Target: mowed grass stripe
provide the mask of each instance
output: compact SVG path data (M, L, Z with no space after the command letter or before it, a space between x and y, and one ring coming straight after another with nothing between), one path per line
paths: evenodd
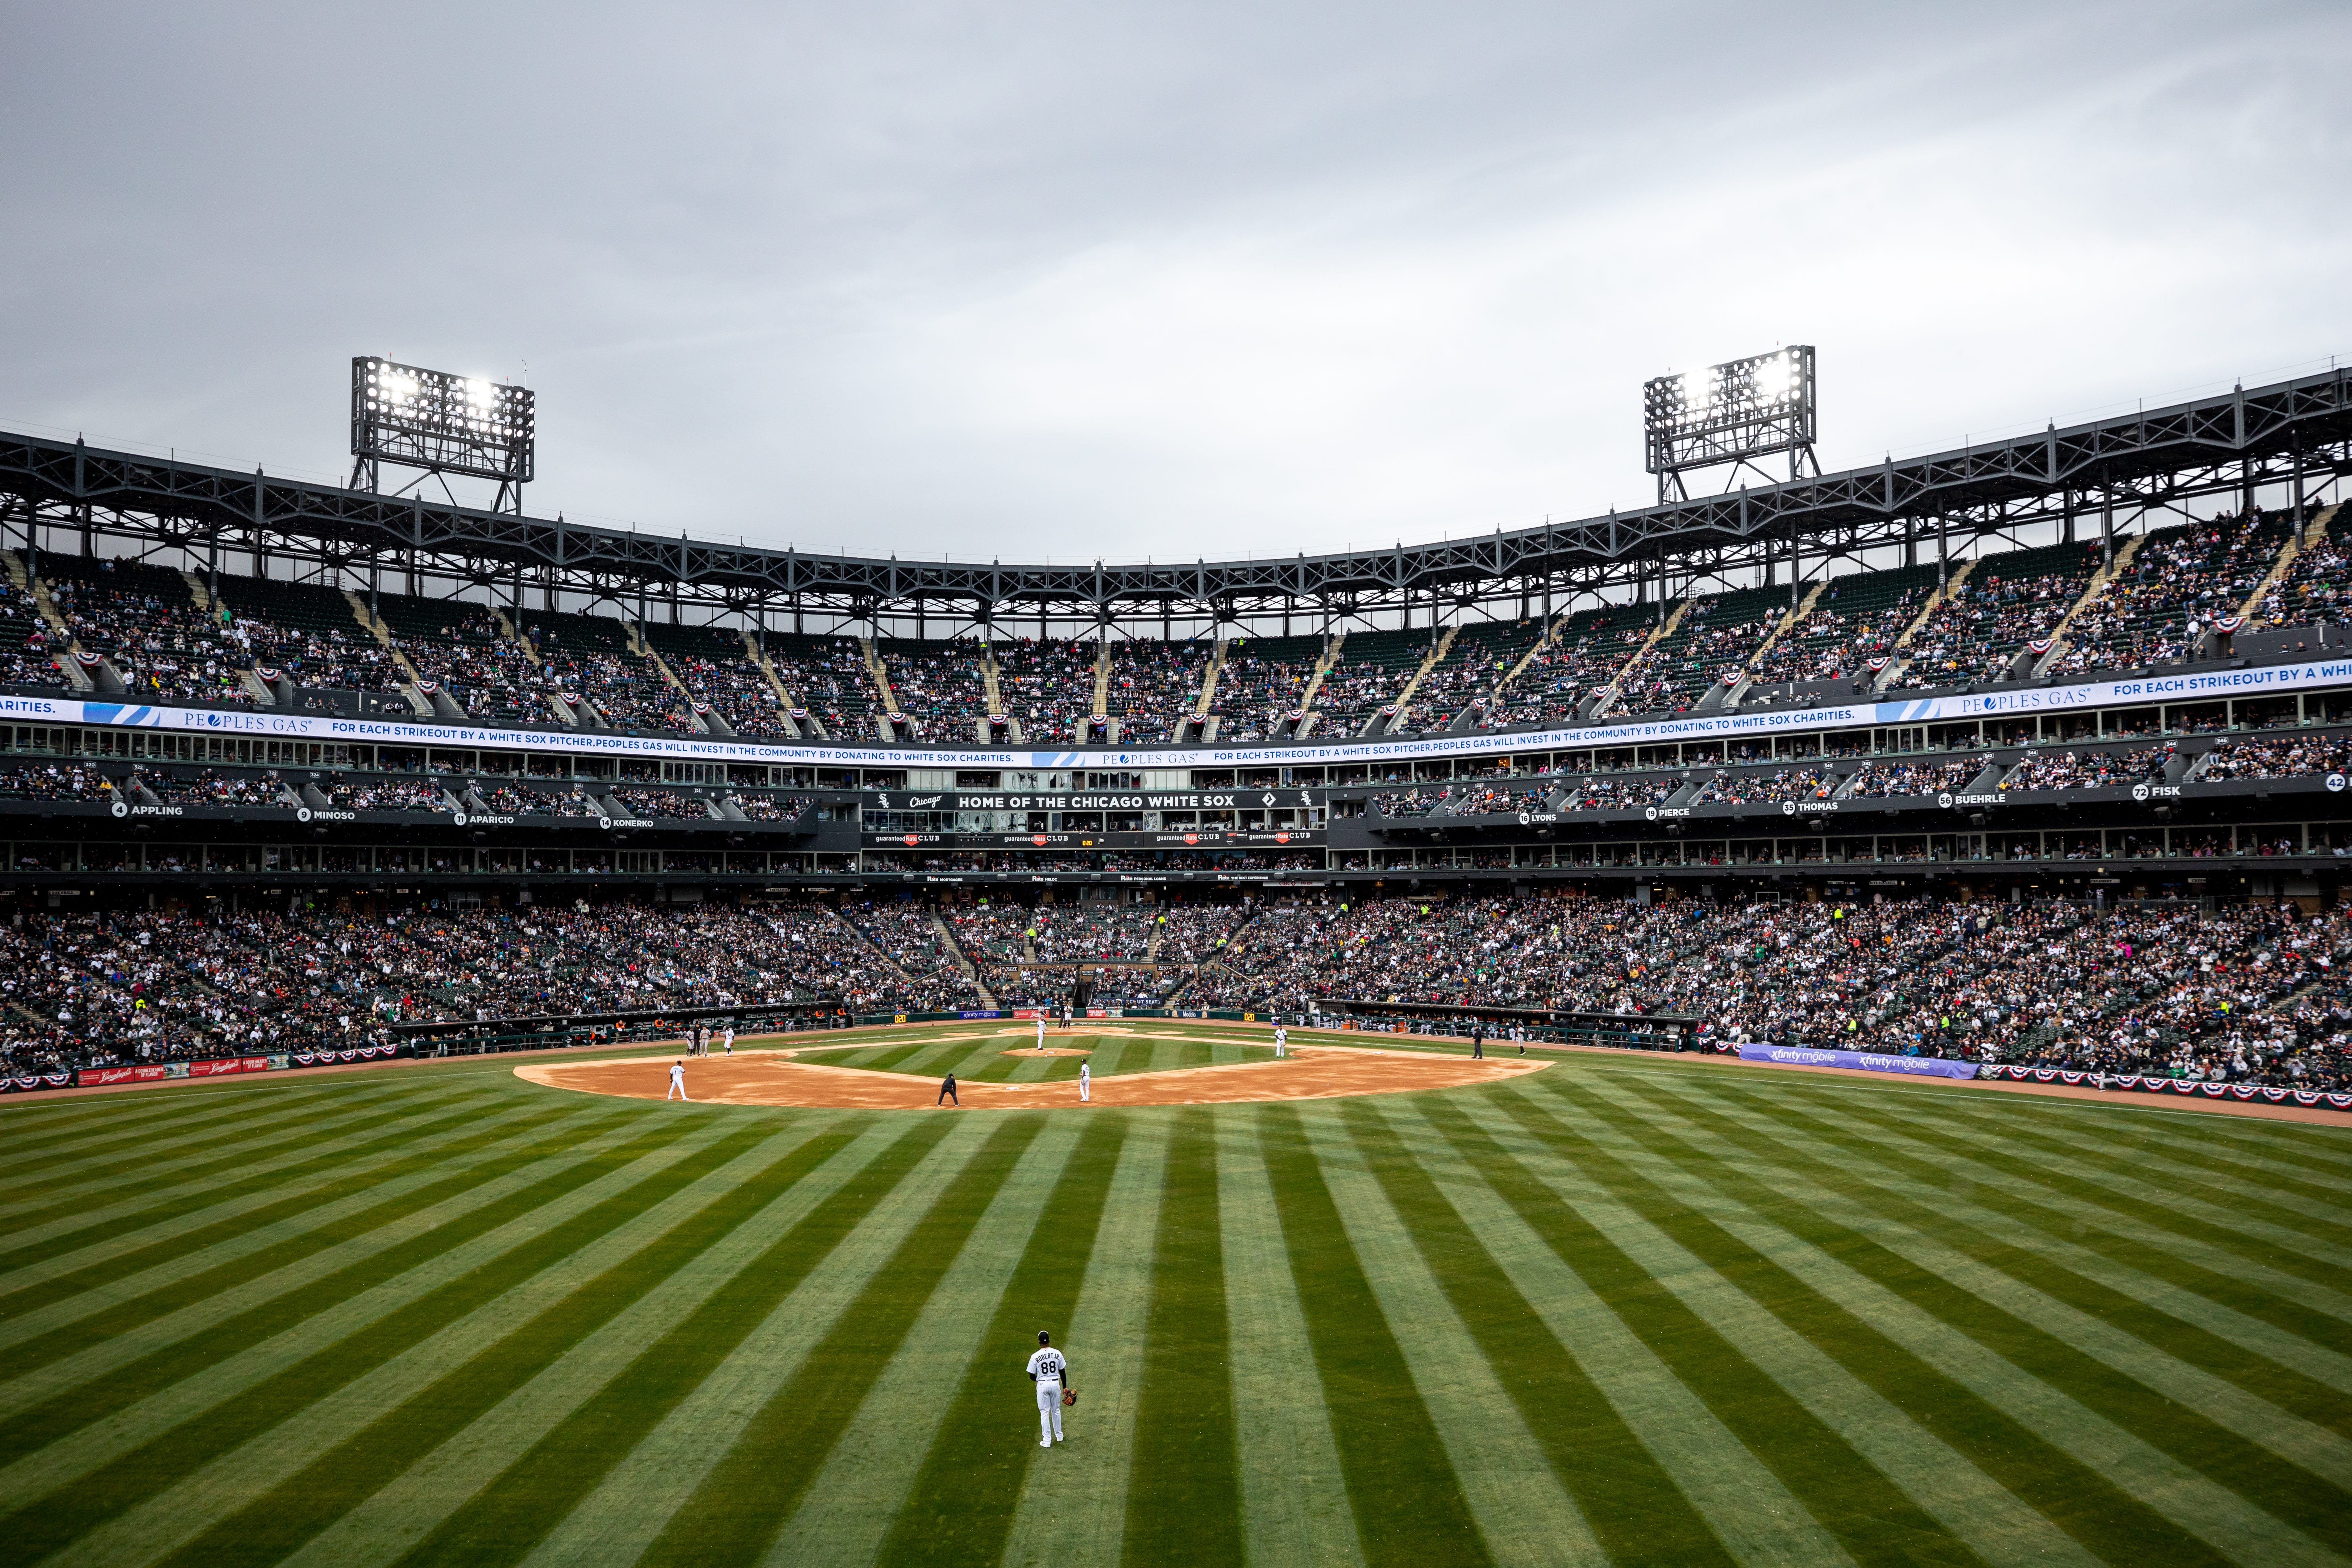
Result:
M2013 1167L1990 1158L1983 1139L1961 1143L1859 1110L1844 1117L1839 1138L1866 1139L1871 1149L1894 1144L1936 1161L1951 1175L1970 1181L1969 1199L2145 1275L2287 1332L2320 1350L2332 1350L2352 1340L2352 1323L2345 1314L2277 1288L2303 1278L2293 1270L2262 1267L2253 1270L2216 1267L2230 1260L2219 1248L2209 1248L2200 1237L2145 1226L2143 1210L2160 1208L2166 1200L2160 1194L2123 1211L2070 1204L2062 1184L2023 1177ZM2336 1292L2323 1289L2324 1298L2332 1300Z
M860 1117L875 1150L866 1163L792 1221L792 1230L694 1314L614 1374L465 1505L474 1517L442 1527L453 1559L464 1559L467 1542L494 1542L493 1556L555 1568L589 1559L635 1563L676 1511L730 1452L752 1418L798 1370L815 1339L842 1315L912 1232L926 1208L914 1198L953 1180L992 1128L988 1119ZM339 1560L324 1560L319 1568L345 1568Z
M1833 1428L1799 1401L1563 1197L1451 1097L1424 1097L1416 1106L1538 1236L1780 1480L1857 1563L1972 1563L1983 1561L1966 1542L1935 1519ZM1561 1142L1545 1125L1518 1120L1519 1126L1548 1156L1557 1158ZM1523 1111L1489 1090L1490 1109L1517 1121Z
M410 1142L463 1123L488 1109L488 1105L437 1104L407 1110L394 1108L319 1142L300 1142L283 1156L257 1159L242 1152L182 1173L179 1179L147 1194L80 1210L69 1204L11 1227L15 1244L0 1253L0 1308L14 1295L6 1281L37 1277L24 1271L45 1261L69 1258L109 1243L144 1242L144 1232L162 1228L165 1243L173 1243L215 1220L228 1219L314 1176L331 1173L352 1163L379 1155L395 1156Z
M707 1174L708 1199L644 1247L570 1289L560 1300L520 1321L476 1352L183 1545L163 1562L189 1566L271 1563L290 1553L393 1477L397 1477L560 1359L564 1353L747 1222L776 1196L840 1150L855 1134L844 1130L812 1138L789 1131L751 1149Z
M1069 1328L1085 1272L1072 1260L1090 1257L1128 1135L1128 1117L1092 1120L1069 1158L1013 1272L1013 1287L1004 1291L875 1559L884 1563L994 1563L1002 1556L1014 1511L1008 1503L1020 1495L1035 1447L1025 1421L1016 1419L1021 1385L1013 1367L1033 1350L1038 1327L1053 1331L1074 1358L1081 1352ZM1071 1386L1079 1385L1077 1362L1072 1359Z
M101 1135L71 1139L9 1138L11 1153L24 1162L16 1179L0 1181L0 1222L10 1221L27 1209L54 1202L60 1186L72 1186L86 1201L110 1182L166 1179L188 1161L215 1157L228 1137L252 1144L265 1144L289 1131L310 1131L317 1128L322 1103L316 1096L303 1096L299 1102L236 1100L226 1106L215 1099L166 1118L140 1118L136 1123L106 1128ZM365 1112L369 1105L331 1100L323 1108L348 1116Z
M408 1210L416 1183L442 1185L459 1180L472 1155L551 1130L556 1124L593 1125L595 1117L534 1107L488 1121L473 1116L407 1147L290 1196L245 1210L233 1218L193 1227L185 1237L163 1237L36 1280L9 1299L10 1318L0 1325L0 1345L15 1375L87 1345L90 1336L121 1334L171 1310L257 1278Z
M1398 1347L1412 1390L1426 1412L1480 1539L1493 1560L1599 1563L1606 1558L1587 1521L1523 1421L1507 1390L1406 1234L1406 1224L1367 1168L1362 1147L1347 1137L1332 1105L1303 1107L1298 1118L1370 1289Z
M1038 1234L1087 1123L1069 1118L1045 1118L1045 1125L1001 1184L960 1250L915 1316L896 1353L886 1359L801 1500L766 1551L765 1563L811 1568L874 1563L940 1431L942 1393L954 1388L982 1363L994 1373L1004 1428L1016 1437L1034 1426L1034 1389L1021 1365L1034 1349L1034 1328L998 1345L987 1341L989 1325L1021 1284L1017 1271L1032 1238ZM992 1502L992 1512L1009 1517L1018 1481ZM1097 1195L1111 1169L1095 1171Z
M1623 1136L1609 1101L1565 1079L1533 1096L1514 1086L1496 1096L1499 1104L1538 1137L1559 1142L1613 1196L1823 1351L2103 1559L2117 1563L2153 1556L2182 1563L2219 1563L2228 1561L2192 1533L1925 1358L1707 1213L1664 1188L1580 1127L1596 1119Z
M81 1390L0 1425L0 1498L27 1503L53 1486L74 1489L95 1470L119 1471L140 1448L226 1412L241 1411L264 1390L299 1400L307 1387L323 1394L339 1356L348 1352L364 1359L383 1324L422 1299L446 1301L460 1283L489 1279L530 1244L693 1151L676 1127L646 1130L634 1139L579 1154L546 1148L521 1167L529 1180L488 1205L465 1207L391 1250L355 1261L299 1299L270 1301L226 1324L200 1342L170 1347Z
M2225 1204L2202 1197L2195 1184L2171 1181L2161 1194L2150 1194L2127 1163L2080 1141L2043 1131L2029 1115L2021 1115L2006 1137L1988 1132L1966 1141L1957 1132L1937 1132L1957 1148L1965 1146L1986 1166L2078 1204L2126 1217L2168 1244L2177 1238L2305 1279L2340 1296L2352 1296L2352 1266L2314 1235L2302 1215L2235 1194ZM1884 1124L1884 1111L1864 1103L1853 1114L1873 1125Z
M2168 1515L2221 1547L2272 1536L2265 1552L2286 1548L2273 1521L2284 1521L2341 1551L2352 1524L2352 1496L2324 1477L2240 1435L2117 1364L2095 1356L2061 1334L2035 1324L1882 1235L1875 1207L1884 1194L1866 1188L1868 1202L1838 1198L1802 1174L1769 1185L1712 1148L1727 1135L1714 1128L1703 1142L1626 1105L1619 1118L1640 1148L1633 1160L1665 1166L1652 1181L1692 1189L1684 1198L1760 1250L1779 1251L1780 1235L1793 1237L1835 1266L1805 1269L1812 1282L1855 1312L1885 1318L1912 1345L1932 1347L1937 1327L1972 1342L1998 1361L1972 1365L1970 1357L1947 1350L1935 1358L1943 1368L2135 1494L2158 1499ZM2154 1372L2168 1384L2187 1369L2156 1355ZM1864 1208L1861 1225L1843 1224L1831 1210L1838 1206ZM2070 1404L2048 1400L2019 1375L2062 1394ZM1926 1321L1906 1325L1895 1301L1909 1303ZM1886 1308L1853 1276L1892 1299ZM2201 1476L2214 1490L2197 1487L2182 1470ZM1784 1259L1792 1271L1805 1265L1801 1254ZM1969 1268L1965 1260L1945 1252L1941 1259ZM2105 1432L2082 1412L2114 1425Z
M1733 1559L1666 1470L1606 1401L1573 1355L1553 1334L1444 1194L1393 1121L1368 1100L1345 1104L1341 1119L1426 1267L1562 1484L1569 1489L1601 1550L1613 1560L1661 1555L1679 1563L1730 1563Z
M2067 1107L2075 1113L2030 1127L2024 1134L2046 1144L2053 1133L2064 1133L2063 1142L2082 1144L2084 1154L2118 1171L2145 1166L2153 1159L2207 1173L2217 1186L2268 1204L2292 1194L2333 1218L2352 1191L2352 1163L2346 1163L2344 1143L2321 1128L2305 1124L2272 1123L2223 1114L2128 1116L2129 1096L2125 1104L2113 1107L2075 1101ZM2000 1121L2018 1120L2013 1107L1973 1096L1948 1118L1954 1135L1998 1131Z
M1642 1447L1641 1459L1660 1466L1736 1562L1757 1568L1800 1568L1849 1558L1802 1504L1556 1254L1406 1097L1381 1097L1381 1116L1411 1129L1416 1161L1511 1287L1605 1404L1609 1420L1622 1425ZM1850 1434L1864 1425L1842 1402L1868 1404L1894 1426L1904 1423L1832 1365L1821 1363L1811 1376L1780 1381L1801 1383L1810 1403L1832 1426ZM1899 1487L1927 1492L1938 1509L2011 1499L1979 1476L1979 1494L1966 1494L1967 1467L1946 1457L1943 1463L1917 1474L1918 1488L1908 1488L1909 1471L1888 1473ZM2062 1545L2072 1545L2036 1517L2032 1523ZM1522 1156L1542 1160L1544 1152L1527 1144ZM1981 1520L1984 1510L1969 1505L1971 1517ZM1865 1455L1885 1468L1884 1454ZM1743 1342L1755 1360L1753 1340ZM1801 1353L1820 1362L1808 1345Z
M898 1351L905 1335L994 1195L1046 1121L1042 1114L1004 1115L957 1177L940 1192L898 1248L809 1352L788 1384L772 1397L638 1560L649 1568L668 1564L742 1565L759 1561L780 1525L797 1506L886 1361Z
M996 1505L1011 1513L1000 1560L1041 1568L1069 1563L1113 1562L1118 1558L1134 1454L1160 1204L1172 1115L1163 1111L1100 1113L1123 1129L1124 1149L1108 1181L1091 1252L1079 1271L1084 1283L1055 1341L1068 1352L1084 1397L1066 1415L1065 1432L1071 1441L1058 1447L1052 1462L1026 1466L1020 1489ZM1005 1413L1008 1431L1019 1436L1024 1429L1018 1404Z
M0 1221L19 1236L65 1215L116 1209L177 1192L184 1184L247 1166L287 1149L298 1150L337 1139L352 1139L399 1118L425 1118L462 1102L487 1104L492 1098L478 1085L454 1085L428 1095L373 1096L362 1101L307 1096L296 1105L258 1094L209 1096L206 1112L185 1122L182 1135L153 1143L139 1139L58 1172L59 1182L0 1205ZM70 1199L60 1203L59 1193L70 1192Z
M1152 1278L1123 1528L1123 1557L1135 1562L1239 1562L1244 1554L1236 1436L1217 1166L1215 1111L1197 1107L1176 1114L1165 1158L1153 1248Z
M561 1355L454 1436L362 1498L281 1562L285 1568L380 1568L409 1552L426 1532L476 1495L641 1358L648 1346L699 1317L792 1228L834 1197L907 1129L903 1119L831 1117L794 1119L801 1132L819 1138L838 1132L846 1142L785 1187L772 1187L756 1213L568 1347ZM730 1176L722 1170L674 1200L671 1208L708 1193ZM643 1237L642 1225L635 1237L618 1235L602 1249L606 1259L618 1255L618 1243Z
M747 1127L703 1142L598 1202L435 1289L410 1297L360 1332L328 1345L241 1393L238 1397L152 1436L102 1472L57 1491L16 1515L18 1539L29 1537L47 1552L75 1544L70 1556L98 1563L116 1560L120 1546L107 1535L142 1533L152 1521L134 1518L145 1505L210 1463L338 1392L478 1306L550 1268L559 1267L578 1250L761 1140L764 1131ZM177 1528L184 1510L173 1509L171 1525ZM565 1185L579 1185L577 1172Z
M1276 1105L1259 1111L1260 1142L1300 1301L1367 1563L1424 1568L1429 1562L1483 1563L1490 1559L1427 1411L1415 1393L1402 1354L1379 1308L1294 1108Z
M2054 1211L1973 1195L1959 1213L1936 1190L1947 1178L1945 1167L1851 1133L1849 1124L1833 1123L1793 1109L1778 1119L1756 1107L1688 1100L1656 1086L1644 1092L1662 1113L1682 1117L1685 1132L1725 1137L1763 1163L1809 1179L1832 1156L1885 1173L1873 1187L1872 1205L1911 1228L2103 1325L2132 1336L2150 1350L2225 1381L2273 1408L2352 1439L2352 1394L2202 1323L2166 1310L2083 1271L2074 1261L2020 1244L2000 1223L2015 1218L2061 1248L2065 1227Z
M1238 1458L1247 1556L1252 1563L1361 1563L1363 1552L1333 1429L1333 1414L1323 1399L1307 1327L1259 1143L1256 1108L1217 1108L1219 1202L1234 1401L1249 1415Z
M617 1118L601 1123L534 1130L530 1140L508 1140L386 1198L397 1210L381 1224L273 1272L208 1296L192 1298L171 1312L85 1343L79 1350L0 1383L0 1420L89 1385L100 1384L99 1397L109 1410L142 1397L139 1387L154 1392L220 1363L223 1338L240 1348L268 1342L277 1334L337 1309L349 1297L373 1288L372 1276L349 1271L468 1212L485 1207L548 1177L551 1160L573 1164L617 1139ZM551 1142L547 1133L584 1131L593 1135Z

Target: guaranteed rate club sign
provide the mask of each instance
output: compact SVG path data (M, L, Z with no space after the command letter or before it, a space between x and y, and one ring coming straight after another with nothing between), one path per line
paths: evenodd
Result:
M627 758L872 768L1062 770L1338 764L1697 741L1765 738L1859 727L2030 716L2121 706L2285 695L2352 687L2352 661L2330 659L2239 669L2188 671L2101 682L2028 687L1911 700L1751 712L1694 713L1643 722L1496 733L1474 732L1412 740L1381 739L1244 748L1197 747L1122 750L922 749L753 742L736 738L618 734L611 731L510 729L235 710L195 709L0 694L0 721L111 726L331 742L555 752Z

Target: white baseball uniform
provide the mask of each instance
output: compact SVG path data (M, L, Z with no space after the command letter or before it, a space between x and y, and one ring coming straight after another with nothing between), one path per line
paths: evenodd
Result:
M665 1097L666 1100L674 1098L679 1100L687 1100L689 1097L686 1094L682 1064L674 1063L669 1075L669 1091Z
M1274 1032L1275 1055L1278 1059L1286 1056L1286 1028L1278 1026Z
M1036 1048L1043 1051L1045 1047L1046 1020L1042 1012L1037 1018L1037 1031Z
M735 1037L735 1032L730 1023L726 1028L724 1034L724 1047L727 1055L731 1056L732 1046Z
M1090 1099L1090 1068L1089 1064L1082 1062L1078 1081L1081 1102L1087 1102Z
M1041 1428L1041 1446L1049 1447L1054 1440L1063 1438L1061 1394L1066 1362L1059 1351L1049 1346L1038 1349L1029 1359L1026 1369L1034 1381Z

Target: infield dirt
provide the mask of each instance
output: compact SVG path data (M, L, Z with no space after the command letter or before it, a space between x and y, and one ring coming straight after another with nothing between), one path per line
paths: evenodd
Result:
M1486 1060L1353 1047L1300 1046L1284 1059L1223 1064L1099 1078L1093 1082L1091 1106L1181 1105L1325 1099L1441 1089L1497 1081L1540 1070L1550 1063L1533 1059ZM850 1109L927 1109L936 1105L939 1079L796 1061L794 1049L777 1049L688 1062L686 1089L697 1100L730 1104ZM519 1079L550 1087L624 1098L665 1099L672 1055L587 1062L524 1064L514 1069ZM1013 1083L960 1081L960 1099L963 1109L1045 1109L1080 1106L1075 1081Z

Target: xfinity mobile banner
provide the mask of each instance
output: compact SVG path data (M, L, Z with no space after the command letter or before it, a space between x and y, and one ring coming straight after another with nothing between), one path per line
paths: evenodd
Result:
M1977 1075L1977 1064L1935 1057L1909 1057L1840 1049L1817 1049L1777 1047L1748 1042L1738 1047L1739 1058L1786 1065L1821 1066L1907 1074L1937 1076L1973 1079Z
M2279 695L2352 684L2352 660L2327 660L2066 685L2022 687L1962 695L1751 712L1693 713L1656 721L1499 733L1480 731L1410 740L1372 739L1272 746L1063 751L972 748L950 750L754 742L734 738L638 736L595 731L517 730L235 710L201 710L0 694L0 721L110 725L327 742L559 751L588 755L850 767L1037 769L1170 768L1285 763L1316 765L1721 739L1750 739L1853 727L2013 717L2122 705Z

